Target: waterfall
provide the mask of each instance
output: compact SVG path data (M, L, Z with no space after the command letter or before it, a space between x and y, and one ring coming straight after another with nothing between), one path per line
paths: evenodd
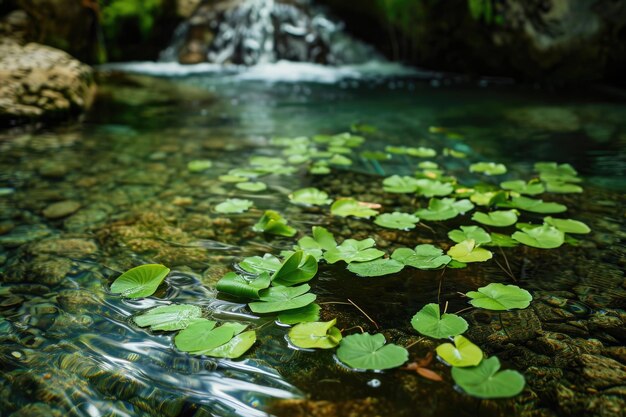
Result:
M373 59L382 59L372 48L354 39L345 33L343 23L328 17L322 9L312 4L307 0L204 0L189 19L178 27L169 46L161 53L160 60L164 62L179 62L186 64L205 62L220 64L234 64L250 66L283 60L335 65L364 63Z

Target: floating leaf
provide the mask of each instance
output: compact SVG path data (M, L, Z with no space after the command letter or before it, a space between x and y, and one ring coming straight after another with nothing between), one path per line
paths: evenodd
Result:
M215 206L215 211L219 213L229 214L232 213L242 213L246 211L253 206L253 202L249 200L243 199L232 198L225 201Z
M250 165L255 166L269 168L281 167L281 166L285 165L285 160L279 157L257 156L253 156L249 158Z
M239 357L252 347L256 340L256 335L255 331L251 330L236 335L228 342L218 347L211 349L197 352L197 353L213 357L235 359Z
M438 197L445 196L451 194L454 190L453 184L427 179L421 179L416 181L418 187L417 190L417 194L424 196L428 198L437 196Z
M497 210L499 211L488 212L490 213L477 212L472 215L472 220L486 225L498 227L504 227L512 225L516 222L518 218L518 214L516 210Z
M313 187L310 187L297 190L290 194L289 198L292 203L308 205L324 205L329 204L333 201L327 197L329 195L325 192Z
M218 281L216 285L217 290L234 296L255 299L259 298L259 291L268 288L271 282L270 276L268 272L264 272L254 279L248 279L233 272L229 272Z
M286 311L278 315L278 319L281 323L290 325L299 323L304 322L313 322L318 321L320 317L319 313L321 309L319 305L314 303L312 303L303 307L291 310Z
M516 192L520 194L531 195L536 195L541 194L545 192L545 188L542 183L538 182L526 182L522 180L514 180L500 183L500 185L503 189L510 190Z
M351 198L337 200L332 204L331 209L331 214L343 217L352 216L362 218L368 218L376 215L379 213L375 210L371 209L368 205Z
M413 317L411 321L412 327L421 334L429 337L442 339L458 335L463 333L467 330L468 326L467 322L461 317L454 314L446 314L440 315L440 309L439 304L431 303L426 305L417 313Z
M434 198L430 199L428 208L419 210L414 214L423 219L433 221L439 221L451 219L460 214L464 213L473 209L474 205L467 199L459 200L458 201L452 198L445 198L439 199Z
M232 175L222 175L217 178L222 182L228 183L232 183L245 182L249 180L248 179L247 177Z
M272 275L272 284L275 285L290 286L302 283L310 280L316 275L318 268L317 260L312 255L305 255L303 251L297 251L285 260L277 271Z
M419 222L419 218L417 216L406 213L396 212L388 213L382 214L376 217L374 223L380 226L393 229L406 230L413 229L418 222Z
M325 322L310 322L298 324L291 329L288 334L290 341L296 346L302 348L310 348L331 349L338 345L342 339L341 331L335 326L336 319L333 320Z
M282 217L278 212L271 210L266 210L264 214L253 227L253 230L257 232L262 232L270 234L288 237L294 236L297 232L297 230L287 224L287 220Z
M384 191L391 193L412 193L418 190L418 180L415 178L407 176L402 176L394 175L384 179L383 182L383 187Z
M311 289L307 283L296 287L288 287L280 286L272 287L262 291L258 302L249 303L250 309L256 313L269 313L295 309L303 307L315 301L317 295L306 293Z
M253 192L257 192L262 191L267 189L267 187L265 183L261 182L239 182L235 185L235 187L241 190Z
M532 299L531 293L515 285L507 285L499 283L492 283L488 285L480 288L476 291L470 291L465 295L472 299L469 303L475 307L493 310L523 309L529 306Z
M583 188L577 185L559 181L554 180L546 182L546 188L548 192L555 193L563 194L572 193L583 193Z
M324 250L334 249L337 245L333 235L325 228L319 226L315 226L312 228L313 236L305 236L298 240L298 244L295 248L315 257L318 261L322 258Z
M518 231L513 234L512 238L525 245L537 248L546 249L551 249L559 247L564 243L564 233L555 227L545 223L543 226L535 227L526 227L522 228L522 232Z
M427 158L434 157L438 154L437 153L434 149L430 148L422 147L415 148L409 147L410 148L406 148L406 154L410 156L421 158Z
M354 239L347 239L339 245L327 251L324 255L324 259L331 264L341 261L348 263L355 262L364 262L376 259L384 255L384 252L374 248L375 242L373 239L370 238L359 241Z
M507 169L505 165L497 163L491 162L481 162L470 165L469 172L475 172L482 173L486 175L501 175L506 173Z
M490 233L491 241L482 245L487 246L511 247L514 247L520 244L515 240L510 237L510 236L498 233Z
M475 240L470 239L469 240L465 240L450 248L447 253L451 258L459 262L467 263L474 262L483 262L492 258L493 254L487 250L476 246Z
M491 242L491 236L485 230L478 226L462 226L458 229L453 230L448 233L448 237L455 242L458 243L463 242L461 241L472 239L478 245Z
M544 222L550 225L555 227L564 233L579 234L586 234L590 233L591 229L584 223L576 220L568 219L562 219L554 218L547 216L549 217L544 218Z
M418 164L418 167L422 169L427 169L431 170L436 169L438 168L438 164L434 162L430 161L423 161Z
M332 171L331 170L326 164L322 163L317 163L313 165L309 168L309 172L314 175L324 175L328 174Z
M110 289L113 294L120 294L125 297L132 298L138 298L151 296L169 273L171 269L159 264L145 264L131 269L125 272L116 279L112 284Z
M364 151L360 153L360 157L370 160L379 161L383 161L391 159L391 155L387 153L379 151Z
M254 274L260 274L266 272L272 274L281 267L281 262L278 258L271 254L267 253L262 257L258 256L247 257L242 260L238 265L245 271Z
M436 349L437 354L445 361L449 364L455 367L465 367L478 365L483 360L483 353L481 349L466 338L460 335L454 336L454 345L450 343L446 343L439 345Z
M540 162L535 164L535 170L539 172L541 180L542 180L548 183L556 183L554 184L562 183L579 182L582 180L577 177L577 172L570 164L562 164L560 165L555 162Z
M352 161L348 158L344 156L339 154L335 154L330 158L329 163L330 164L344 166L348 166L352 164Z
M204 319L190 324L187 328L179 332L176 336L174 340L176 347L180 350L191 353L213 349L226 343L232 339L234 335L234 328L227 326L222 326L215 328L216 322Z
M451 259L449 256L443 254L443 250L432 245L428 244L417 245L414 250L407 248L400 248L395 250L392 255L391 258L400 262L405 265L420 269L433 269L438 268L449 263Z
M202 312L199 306L180 304L174 304L172 305L162 306L151 309L133 318L133 320L139 327L150 327L152 331L172 331L186 328L192 322L201 317Z
M401 262L391 259L384 258L386 259L378 259L366 262L360 262L350 263L348 266L348 270L362 277L368 277L381 276L396 273L402 270L405 266Z
M188 162L187 167L188 171L193 172L201 172L206 170L212 167L212 161L208 160L196 160Z
M536 213L548 214L555 213L565 212L568 208L564 205L552 202L543 202L543 200L537 199L533 199L521 196L519 197L513 197L512 201L500 203L499 206L504 207L518 208L519 209Z
M370 370L378 370L394 368L400 366L408 360L408 352L405 348L392 344L385 344L385 338L381 333L373 335L367 333L346 336L341 342L336 354L339 360L343 363L352 368Z
M525 379L519 372L512 370L506 370L498 372L500 368L500 362L496 356L483 360L478 366L470 368L452 368L452 376L456 384L460 386L466 393L474 397L486 399L507 398L515 396L523 391L525 384Z

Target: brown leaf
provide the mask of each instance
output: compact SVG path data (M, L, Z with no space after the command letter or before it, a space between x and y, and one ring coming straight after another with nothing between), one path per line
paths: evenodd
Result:
M427 368L425 368L419 367L416 371L419 375L425 378L436 382L440 382L444 379L437 373Z

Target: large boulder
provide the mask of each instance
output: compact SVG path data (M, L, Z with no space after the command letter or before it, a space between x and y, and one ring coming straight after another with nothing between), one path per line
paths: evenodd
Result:
M92 69L73 58L69 54L54 48L35 43L21 44L16 40L5 38L0 41L0 109L0 126L23 122L66 118L80 113L90 106L95 91Z

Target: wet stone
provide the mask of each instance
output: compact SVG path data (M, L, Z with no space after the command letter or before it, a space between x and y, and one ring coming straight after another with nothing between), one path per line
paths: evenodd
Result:
M10 233L0 236L0 246L13 247L20 246L27 243L40 239L47 236L52 232L44 225L35 224L37 225L21 225L12 229Z
M578 361L582 367L582 375L588 384L597 388L604 388L613 386L626 384L626 366L625 366L613 359L598 355L583 354L579 357Z
M71 200L54 203L50 205L43 210L43 214L46 218L51 219L56 219L66 217L75 212L81 207L81 203Z
M36 243L29 247L29 252L33 254L49 254L77 258L86 257L95 254L98 250L98 248L94 241L86 239L76 238L49 238Z

